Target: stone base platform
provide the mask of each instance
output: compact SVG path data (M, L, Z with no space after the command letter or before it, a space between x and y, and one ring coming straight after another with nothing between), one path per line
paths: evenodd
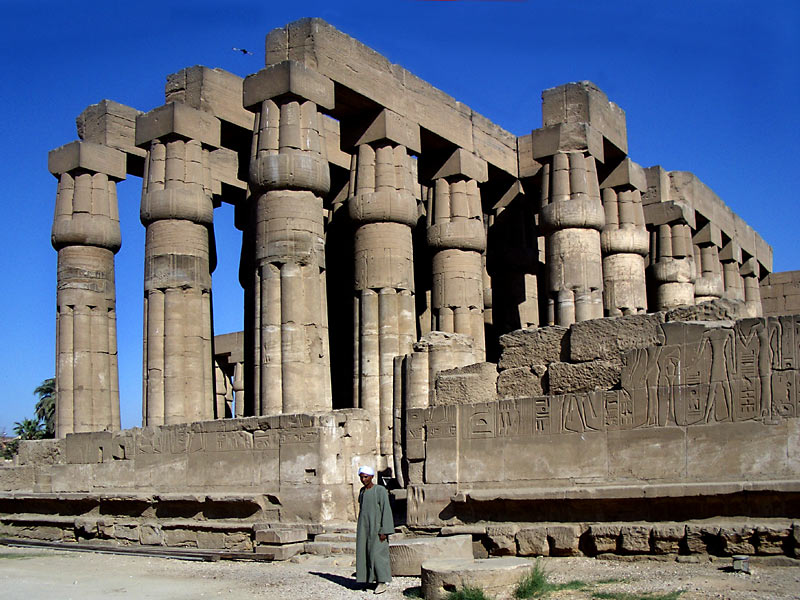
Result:
M489 596L498 600L512 597L516 584L532 570L533 564L530 560L508 557L507 558L471 559L434 559L426 561L422 566L421 575L423 596L427 600L444 600L450 592L467 586L480 588Z
M430 559L446 558L471 560L473 558L472 539L471 535L455 535L446 537L425 537L398 539L390 539L390 557L392 574L396 576L420 576L422 564Z

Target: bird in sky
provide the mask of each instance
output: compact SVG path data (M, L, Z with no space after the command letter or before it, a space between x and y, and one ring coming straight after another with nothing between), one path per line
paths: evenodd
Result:
M233 51L239 52L245 55L253 55L253 52L247 51L249 50L233 47L232 48Z

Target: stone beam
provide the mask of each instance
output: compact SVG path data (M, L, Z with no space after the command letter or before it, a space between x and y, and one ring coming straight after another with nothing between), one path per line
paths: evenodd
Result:
M126 154L126 172L131 175L142 176L143 162L146 152L135 145L135 120L142 112L130 107L110 100L104 99L98 103L89 106L75 119L79 138L84 141L98 144L119 150Z
M202 66L191 66L168 76L165 88L165 99L167 103L178 102L213 115L221 120L251 132L253 127L253 113L242 107L242 92L243 78L221 69Z
M502 170L517 176L516 136L495 125L463 104L397 65L392 63L378 53L319 19L303 19L271 31L266 37L266 64L271 65L290 60L301 62L337 83L406 118L427 130L476 155Z
M89 142L75 141L50 151L48 158L48 170L56 177L67 172L78 169L104 174L116 180L124 180L126 176L126 162L124 153L100 144Z

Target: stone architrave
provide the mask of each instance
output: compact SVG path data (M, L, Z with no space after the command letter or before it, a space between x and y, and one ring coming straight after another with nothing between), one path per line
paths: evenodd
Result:
M647 305L644 257L648 254L650 236L646 230L642 202L642 192L647 186L642 168L626 158L606 180L602 186L602 198L605 215L605 225L601 233L601 246L603 254L603 300L605 315L613 317L647 312Z
M358 140L352 157L348 198L348 213L356 228L354 236L355 277L354 316L354 406L366 409L378 425L380 449L382 455L392 455L392 439L394 376L394 358L409 353L416 338L412 230L418 219L418 203L414 193L416 185L413 161L408 152L420 152L419 128L391 111L383 110L369 125Z
M462 149L457 149L434 176L433 184L428 191L428 217L427 242L432 251L432 310L433 330L472 336L474 343L474 361L479 362L485 360L484 306L484 267L481 254L486 250L486 234L484 226L479 183L488 180L487 163Z
M254 343L246 354L251 362L253 393L247 392L247 414L269 415L331 409L331 391L323 223L323 197L330 189L330 177L319 107L331 109L334 103L333 82L298 62L286 61L266 68L246 78L243 87L243 105L255 114L249 176L251 189L249 201L250 218L245 235L250 237L253 246L250 272L245 274L246 295L250 303L246 327L254 331Z
M179 103L169 103L137 118L136 141L138 146L147 148L140 217L146 229L145 254L144 386L143 421L144 426L164 425L214 419L215 414L215 375L212 350L211 279L213 250L209 233L213 226L213 206L209 152L219 145L220 120L208 114Z
M583 151L561 151L550 157L543 166L540 226L546 237L547 311L547 324L566 325L603 316L603 272L600 233L605 225L605 216L601 200L594 156Z
M71 433L120 429L115 294L114 258L121 244L116 187L116 182L125 179L125 156L122 152L99 144L77 141L52 151L49 157L49 170L59 179L51 241L58 254L56 336L56 437L62 438Z

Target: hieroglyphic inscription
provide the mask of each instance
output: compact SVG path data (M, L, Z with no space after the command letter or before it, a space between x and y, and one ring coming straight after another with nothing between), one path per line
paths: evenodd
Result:
M531 434L535 432L534 415L537 408L537 403L541 398L534 399L516 399L504 400L494 403L485 403L459 406L461 416L460 423L463 438L481 438L512 437Z
M457 405L446 405L444 406L437 406L427 409L425 424L427 439L454 437L457 435Z
M426 409L407 409L406 414L405 441L406 446L405 451L406 457L410 460L417 460L425 458L424 434Z
M312 443L318 441L320 435L319 428L307 427L298 427L294 428L286 429L280 431L280 444L288 443L290 444L299 443Z

